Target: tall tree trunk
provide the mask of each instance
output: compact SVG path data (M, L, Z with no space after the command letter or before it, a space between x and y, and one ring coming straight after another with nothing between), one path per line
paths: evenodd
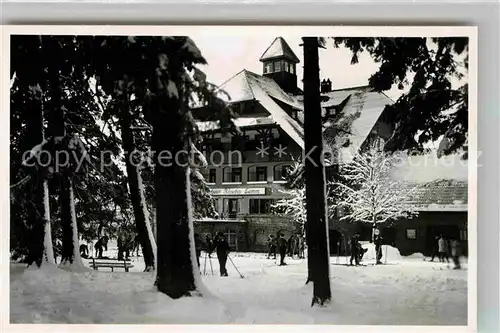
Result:
M182 102L179 98L175 99L163 96L164 101L158 104L158 108L154 110L153 137L153 149L156 155L155 160L156 218L157 224L158 254L157 281L158 290L173 298L178 298L191 295L197 290L195 273L198 269L194 255L193 240L190 212L190 195L187 160L187 155L181 154L175 159L176 154L181 151L190 151L183 133L186 126ZM172 156L169 160L164 157L168 155ZM176 83L177 87L180 92L180 84ZM160 93L165 96L165 91Z
M62 242L61 265L70 265L75 264L81 266L83 265L79 254L79 243L76 218L73 214L75 204L73 194L72 172L68 170L62 165L54 167L55 172L54 177L58 179L59 191L59 206L61 210L62 230ZM52 138L55 142L55 137L62 138L66 136L65 119L65 115L63 107L63 100L59 74L56 68L49 68L50 100L50 110L47 134L48 138ZM54 45L48 49L57 49L57 41L51 37L47 37L47 42ZM54 147L60 147L55 144ZM66 161L59 161L63 163Z
M44 252L46 224L50 222L50 213L46 212L45 199L45 194L44 185L46 181L40 168L35 171L35 187L32 196L33 209L29 213L29 219L31 228L29 244L28 265L31 266L34 262L38 268L44 261ZM26 113L28 118L27 122L28 136L29 134L28 144L31 148L42 142L44 138L42 100L43 97L40 86L36 83L32 83L29 87L30 96Z
M44 261L47 263L54 264L55 262L54 251L52 239L51 223L50 216L50 196L48 182L47 180L44 180L43 182L44 214L44 222L45 226L44 231Z
M325 305L331 300L329 251L328 236L328 222L326 214L326 204L325 171L323 163L323 147L320 96L319 62L318 51L319 46L317 37L303 37L304 53L304 122L305 160L305 175L307 220L306 225L307 231L309 279L314 283L312 305Z
M135 148L134 140L134 136L131 129L131 124L130 111L128 103L128 98L122 102L120 117L120 121L122 144L125 157L128 182L130 192L130 196L134 212L136 227L144 258L145 264L145 271L153 271L155 268L155 256L153 247L154 241L148 231L148 225L150 221L146 220L146 214L144 210L147 209L146 204L143 200L142 188L140 178L140 171L137 167L131 160L131 155Z

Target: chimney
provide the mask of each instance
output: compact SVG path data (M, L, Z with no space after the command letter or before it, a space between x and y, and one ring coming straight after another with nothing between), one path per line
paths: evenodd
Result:
M320 92L322 93L326 93L331 91L331 83L330 79L324 79L321 81L320 88Z
M329 78L328 80L327 78L326 82L326 86L327 92L333 91L332 90L332 83Z

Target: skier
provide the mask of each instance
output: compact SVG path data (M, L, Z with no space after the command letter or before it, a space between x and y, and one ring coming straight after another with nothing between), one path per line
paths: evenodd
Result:
M374 240L375 249L376 255L376 264L382 264L381 260L382 258L382 247L381 249L382 242L382 238L379 233L375 233Z
M222 277L227 277L228 275L226 268L226 263L230 248L228 243L223 233L219 232L216 237L215 246L216 248L217 258L219 262L220 269L220 273Z
M198 267L200 267L200 259L202 247L201 238L200 240L199 234L195 233L194 235L195 247L196 256Z
M351 256L350 259L350 265L352 266L354 260L356 265L359 265L359 259L360 261L358 250L358 245L360 245L358 240L359 236L359 234L356 234L351 238L350 243Z
M286 265L286 263L284 261L287 249L288 242L287 241L285 238L284 234L280 234L280 237L277 242L279 252L280 256L280 266Z
M274 235L269 235L268 242L268 254L267 259L269 259L272 253L274 255L273 259L276 259L276 241Z

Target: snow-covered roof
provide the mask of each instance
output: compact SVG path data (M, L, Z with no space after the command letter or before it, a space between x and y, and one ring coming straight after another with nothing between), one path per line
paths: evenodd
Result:
M260 58L260 61L263 61L278 58L283 58L287 59L296 63L300 62L298 58L287 43L282 37L277 37L266 50Z
M269 125L274 122L284 130L300 147L304 147L303 138L303 124L304 116L303 95L294 96L283 91L273 79L260 75L244 69L232 77L220 86L220 89L229 95L228 101L233 103L253 100L259 102L270 114L272 120L268 120ZM342 119L349 118L351 123L350 129L351 133L342 139L349 141L349 146L341 148L342 162L348 162L352 159L353 153L359 149L370 133L381 115L386 105L394 102L384 94L373 91L366 86L335 90L321 94L329 99L322 102L322 109L324 114L327 108L342 105ZM242 117L235 120L236 125L243 127L251 126L258 121L257 118L250 118ZM277 102L278 101L298 111L297 120L290 117ZM216 123L203 122L199 128L203 131L217 129Z
M418 211L439 211L443 212L450 211L459 211L466 212L468 209L468 181L463 181L439 179L419 185L409 197L406 204L413 207Z
M303 138L303 128L298 122L289 116L286 112L275 100L279 101L289 106L298 110L302 110L302 104L297 101L295 97L284 92L274 80L251 72L246 70L243 70L221 85L220 89L226 92L229 96L231 102L239 102L243 101L254 100L261 104L264 109L268 111L272 120L279 126L302 148L304 147ZM202 124L206 131L206 124Z
M220 90L226 92L229 96L228 102L239 102L252 100L256 99L254 92L255 87L259 87L272 97L288 105L297 109L302 109L303 107L301 102L295 97L283 91L277 83L272 79L252 72L244 69L220 85Z
M423 155L401 156L398 164L391 173L391 178L395 180L401 180L423 184L434 181L438 179L460 181L468 182L468 167L469 161L462 159L462 155L458 154L451 155L438 158L435 152Z
M326 93L321 93L329 99L321 103L323 116L325 116L328 108L333 107L337 107L345 103L340 111L343 116L338 119L338 123L349 119L350 125L350 134L345 135L341 139L349 142L349 145L340 149L341 157L341 162L350 162L356 151L357 152L370 134L386 106L394 102L384 94L372 90L367 86L348 88L331 91ZM303 124L304 112L298 112L298 120ZM325 127L334 125L327 122ZM302 98L298 98L298 102L302 102ZM341 146L343 144L337 143Z

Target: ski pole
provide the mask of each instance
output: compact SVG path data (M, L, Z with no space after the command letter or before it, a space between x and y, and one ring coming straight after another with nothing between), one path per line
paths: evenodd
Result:
M245 277L239 272L239 271L233 261L231 257L229 255L228 257L229 259L236 270L242 279L243 278Z
M205 253L205 257L204 266L203 275L206 275L206 267L207 257L207 253Z
M384 261L386 265L387 261L387 253L388 245L386 245L385 250L385 261Z

